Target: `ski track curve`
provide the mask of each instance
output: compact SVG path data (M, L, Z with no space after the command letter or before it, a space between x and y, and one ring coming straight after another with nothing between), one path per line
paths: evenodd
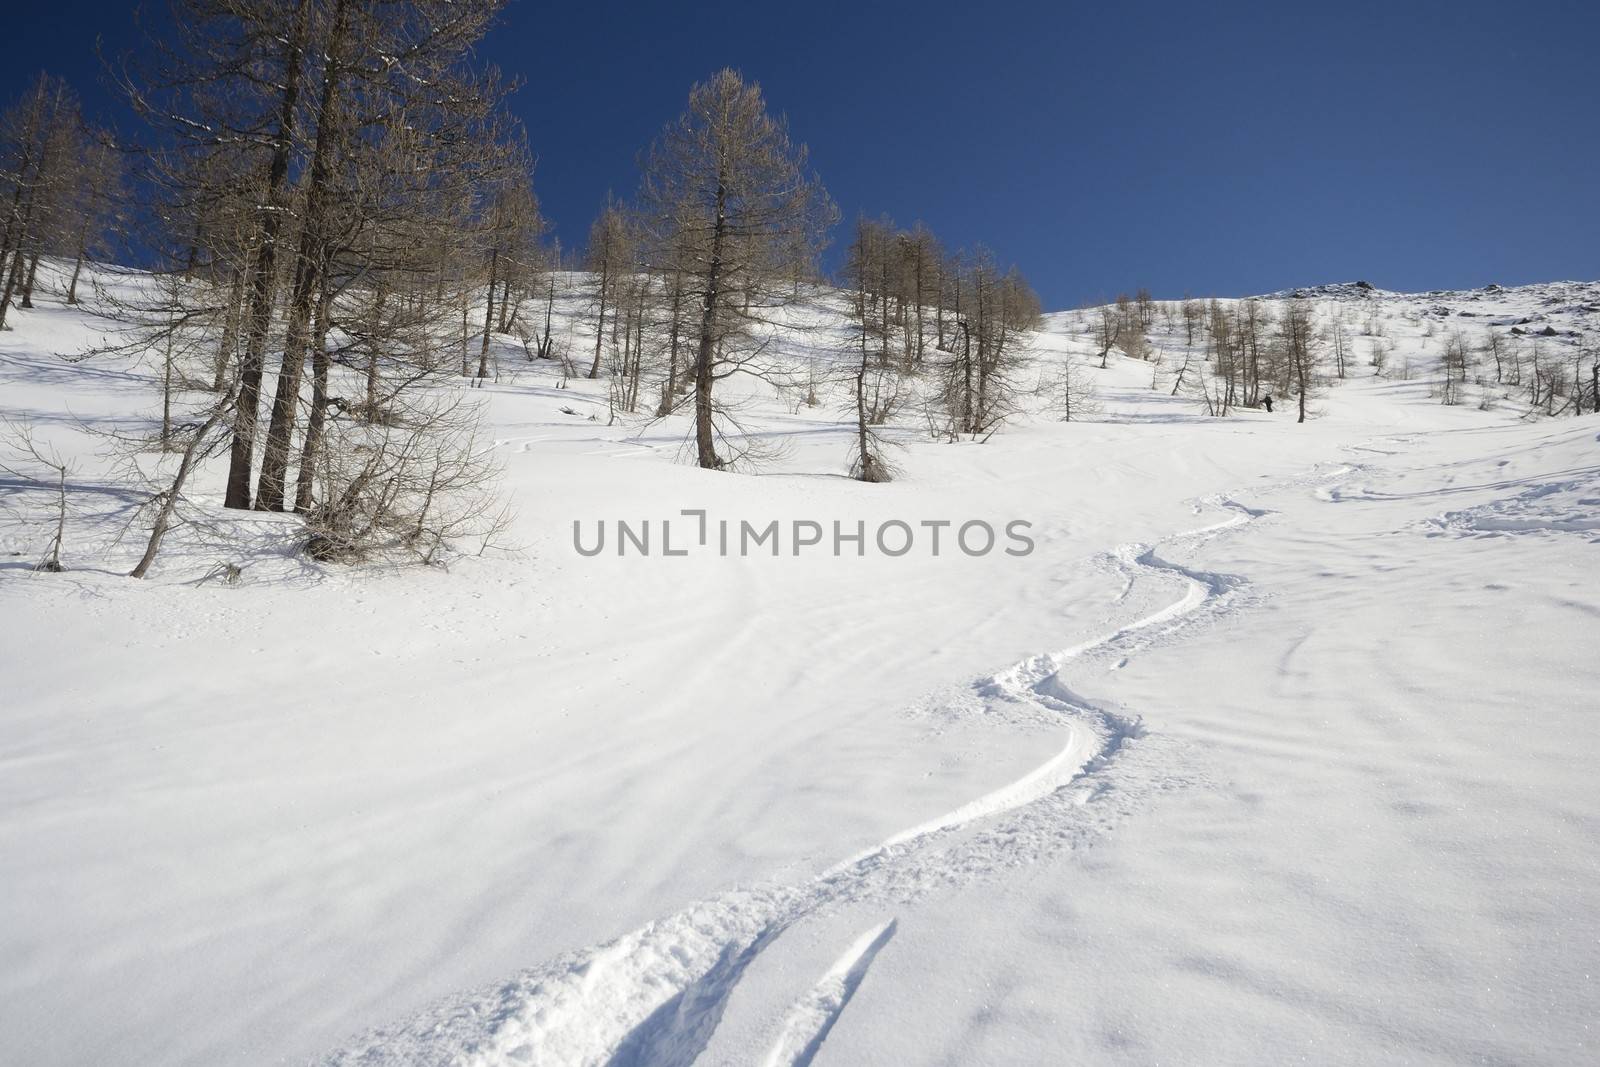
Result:
M1226 518L1149 543L1125 543L1106 557L1125 577L1120 603L1140 575L1180 582L1180 598L1089 640L1062 650L1033 656L969 686L983 706L1028 704L1067 728L1067 738L1059 752L1020 778L938 817L892 835L798 885L760 884L725 891L597 947L568 953L488 989L455 996L411 1020L369 1032L318 1062L343 1067L428 1063L464 1067L540 1064L687 1067L705 1050L744 971L786 928L829 907L852 903L891 904L1008 862L992 854L1017 828L1000 827L940 852L935 844L1008 813L1024 813L1046 822L1059 822L1113 786L1100 778L1128 743L1146 735L1141 718L1122 715L1075 695L1060 676L1067 665L1095 653L1132 654L1204 614L1220 615L1242 578L1180 565L1159 554L1168 547L1192 550L1214 537L1270 514L1219 494L1197 500L1194 511L1222 510ZM784 1020L767 1062L807 1064L848 1002L866 968L896 929L894 918L864 934ZM1322 483L1357 469L1348 465L1278 483L1274 488ZM966 854L951 873L948 858L963 848ZM1048 828L1053 837L1071 839L1059 826Z

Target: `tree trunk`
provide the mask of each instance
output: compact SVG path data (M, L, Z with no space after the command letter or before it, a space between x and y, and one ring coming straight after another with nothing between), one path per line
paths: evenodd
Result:
M923 286L924 272L923 255L919 247L915 268L916 337L915 358L916 363L921 364L924 358L925 345L924 334L924 290Z
M504 273L504 279L500 304L497 332L504 334L510 331L515 322L516 316L512 311L511 302L512 278L514 271L508 269ZM524 298L519 295L518 304Z
M487 302L477 376L479 382L488 376L488 359L491 331L495 315L495 293L498 282L497 278L499 255L499 250L497 245L492 251L487 292Z
M379 403L378 399L380 374L378 349L375 340L369 346L368 359L365 378L365 402L364 407L365 417L368 422L374 421L378 415ZM374 306L371 336L374 340L377 336L386 294L385 290L379 289L374 299Z
M239 322L242 311L244 272L236 267L232 272L228 306L225 311L224 326L214 364L213 392L221 393L225 388L237 341Z
M0 295L0 329L4 329L7 312L12 297L20 285L22 267L25 260L24 249L19 245L13 254L10 268L5 275L7 280L3 291Z
M32 297L35 287L36 278L40 257L40 253L36 248L30 258L28 269L22 291L19 307L26 309L33 309Z
M299 238L285 345L274 397L255 506L258 511L283 511L292 436L298 412L302 375L323 258L325 218L332 185L331 173L335 120L333 114L342 78L340 58L347 33L347 0L338 0L334 24L326 47L327 55L319 104L304 217Z
M299 462L294 510L301 515L309 512L312 506L316 464L320 458L328 405L329 360L326 345L331 307L331 292L325 274L318 303L312 342L312 403Z
M194 466L196 457L210 432L216 425L228 408L228 404L224 401L219 403L195 434L183 453L178 470L170 487L162 495L162 503L158 510L146 548L139 562L130 573L130 577L141 579L145 577L156 558L163 538L170 526L172 516L185 484Z
M65 302L69 305L76 305L78 300L76 292L86 252L83 242L80 240Z
M669 327L669 373L663 398L660 414L665 415L671 414L678 388L681 307L683 294L681 272L674 272L671 311L671 319Z
M714 437L712 393L714 381L714 357L722 267L723 245L726 227L726 185L719 175L716 197L716 208L707 281L703 303L695 369L695 403L697 458L699 467L706 469L721 469L723 462L716 454Z
M860 481L871 482L876 480L871 449L864 390L869 357L867 340L866 295L863 287L858 288L857 307L859 320L860 354L855 378L856 396L858 464Z
M247 343L240 371L225 507L247 510L252 504L250 488L261 386L276 290L276 254L281 225L283 201L294 134L301 75L302 54L309 26L310 0L299 0L296 28L285 44L285 81L265 190L267 204L251 269Z
M609 282L609 254L602 260L599 296L599 313L593 362L587 376L591 380L598 379L601 358Z
M887 367L889 358L888 354L889 346L890 322L888 303L889 296L888 249L883 249L880 267L880 291L878 296L880 323L880 351L879 358L880 366Z
M34 142L43 121L44 109L43 94L44 84L42 80L35 95L33 108L28 112L28 123L19 139L23 149L21 158L15 163L12 198L3 239L0 239L0 275L8 279L0 305L0 329L3 329L13 287L9 280L14 277L16 258L20 257L32 211L33 199L32 190L39 176L36 170L30 182L28 173L35 167Z
M554 295L554 277L553 272L548 279L547 300L543 333L538 346L539 357L547 359L552 357L552 350L551 329Z
M964 381L963 404L963 425L958 429L962 432L975 432L973 425L975 421L974 411L973 372L971 349L971 332L969 324L964 320L957 320L963 335L963 365Z
M173 315L166 332L164 351L163 384L162 396L163 400L160 442L162 452L169 452L171 437L171 409L173 378L173 358L174 336L176 329L176 315Z
M649 293L641 293L639 307L635 315L634 330L633 355L628 403L626 409L631 414L637 407L642 371L642 358L644 323L644 302Z

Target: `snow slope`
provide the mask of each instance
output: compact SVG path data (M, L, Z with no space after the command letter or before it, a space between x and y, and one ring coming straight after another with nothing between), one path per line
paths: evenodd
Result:
M291 554L292 519L253 515L243 541L219 546L190 531L145 585L122 578L133 547L111 542L135 495L81 427L125 426L150 411L150 368L58 362L102 327L48 300L0 338L0 408L80 457L65 575L29 571L42 531L15 521L0 529L4 694L0 715L0 1020L9 1057L25 1063L711 1063L1586 1062L1594 1058L1600 918L1595 548L1600 532L1600 420L1526 418L1516 405L1443 407L1428 394L1432 307L1584 328L1583 293L1557 286L1483 294L1319 298L1369 300L1414 378L1376 379L1359 360L1307 425L1249 410L1221 420L1151 384L1151 366L1117 357L1098 371L1099 419L1063 425L1042 408L983 445L935 445L906 430L896 483L868 487L842 479L849 433L839 414L751 391L750 423L787 449L757 477L708 474L677 464L682 422L605 425L603 395L503 350L506 374L485 392L524 553L455 561L448 572L324 569ZM737 521L1030 520L1035 553L650 558L577 555L572 522L674 518L686 507ZM1089 360L1085 319L1050 316L1036 361ZM242 587L193 583L220 558L245 562ZM0 486L13 517L34 511L39 493L7 479ZM582 299L563 300L563 326L582 330Z

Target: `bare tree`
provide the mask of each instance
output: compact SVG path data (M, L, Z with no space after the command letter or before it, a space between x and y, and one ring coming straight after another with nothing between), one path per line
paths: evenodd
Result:
M246 296L241 326L245 341L241 356L225 504L233 509L251 507L251 484L261 387L278 284L278 253L291 199L290 166L302 120L301 96L309 79L306 68L314 26L314 0L296 0L292 10L266 0L177 0L172 21L173 41L152 40L149 54L155 70L132 73L125 82L136 110L183 148L202 153L238 146L264 154L263 181L250 187L257 196L245 285Z
M1181 304L1181 313L1185 328L1185 344L1191 347L1195 344L1195 334L1204 328L1207 318L1206 307L1204 303L1186 295Z
M1335 374L1339 379L1346 377L1347 364L1351 351L1351 339L1346 318L1346 312L1342 304L1334 304L1330 311L1324 330L1324 337L1334 359Z
M485 336L514 317L538 220L527 178L532 165L498 106L503 93L496 72L477 68L470 52L500 5L498 0L403 0L379 5L337 0L180 0L170 38L151 42L150 59L125 77L133 102L154 127L146 177L166 205L153 245L175 259L168 299L144 312L165 311L169 339L206 338L218 400L205 407L197 444L175 415L163 420L186 445L175 484L157 510L155 546L170 521L185 477L212 452L213 430L230 437L226 506L280 510L291 504L305 516L314 553L332 560L396 548L429 560L469 516L493 528L484 488L490 472L471 445L476 409L447 390L450 312L483 299ZM281 351L258 485L250 493L260 395L268 354ZM167 364L182 370L182 343Z
M487 181L487 201L480 226L479 247L486 256L485 312L475 382L480 383L489 376L491 337L494 332L507 333L515 321L523 293L532 285L532 273L540 260L539 241L544 225L532 184L533 162L520 136L514 136Z
M1140 329L1147 333L1155 323L1157 311L1157 304L1148 288L1140 287L1137 292L1135 299L1136 316Z
M1443 375L1439 393L1442 403L1446 405L1459 404L1462 400L1471 360L1471 350L1465 336L1458 331L1451 331L1446 337L1441 353L1440 364Z
M0 328L4 327L12 300L21 293L21 307L29 307L39 258L53 229L62 227L83 145L82 122L76 97L63 80L41 74L21 101L0 115L0 193L5 199L6 219L0 234Z
M1057 407L1063 422L1082 421L1100 413L1092 378L1074 360L1070 353L1063 353L1060 367L1042 374L1035 392L1049 403Z
M1105 369L1110 351L1116 347L1121 336L1123 318L1112 305L1102 304L1094 309L1094 337L1101 369Z
M241 289L238 332L241 336L226 506L282 508L301 378L320 292L335 205L345 190L346 162L375 140L425 131L440 141L481 116L498 92L467 71L463 61L498 7L498 0L414 0L369 6L353 0L294 0L291 6L271 0L178 0L168 39L153 38L124 79L133 102L174 152L190 157L233 156L237 162L219 168L224 175L248 169L260 176L242 186L253 198ZM281 279L290 285L283 323L283 353L259 487L251 491L262 382L274 328ZM197 224L189 247L198 251L206 242ZM191 251L186 274L199 258ZM447 113L461 121L439 121Z
M1506 383L1506 365L1510 347L1507 338L1495 332L1493 328L1485 328L1480 352L1492 362L1494 367L1496 384Z
M692 326L696 461L706 469L723 469L731 460L717 449L729 436L719 428L714 383L735 373L757 371L753 361L764 345L755 328L775 326L775 312L799 299L793 280L797 258L813 256L838 215L819 180L809 171L807 149L791 140L784 120L769 115L759 87L725 69L692 89L687 110L664 130L646 154L641 199L653 232L651 247L673 249L680 260L667 266L682 271L686 294L698 308L698 321Z
M1309 396L1315 379L1317 352L1313 324L1313 309L1308 301L1301 299L1291 299L1285 305L1281 322L1280 335L1288 373L1292 378L1298 397L1298 423L1304 423L1307 417Z
M952 439L963 435L986 440L1014 410L1018 386L1015 375L1026 353L1029 332L1037 327L1040 311L1038 299L1016 268L1001 274L988 250L979 249L968 258L970 278L964 286L969 294L965 312L956 319L959 336L943 374L942 391Z
M891 469L883 457L882 441L875 427L884 419L880 397L889 387L886 379L894 373L881 358L874 359L872 337L880 332L873 316L881 319L887 315L887 303L881 299L873 301L873 285L882 278L881 262L885 249L882 226L860 218L856 223L854 237L847 251L846 276L850 283L851 313L855 323L853 331L854 367L852 381L856 432L850 466L851 477L867 482L886 482L892 479Z
M1243 373L1244 403L1251 407L1259 406L1262 398L1263 362L1267 332L1273 324L1270 309L1259 299L1249 298L1236 305L1235 331L1240 349Z
M64 300L69 304L79 303L78 286L86 259L109 254L113 247L110 237L111 230L120 220L123 206L125 169L121 155L112 145L109 132L91 130L78 161L62 231L57 239L61 254L74 260Z
M1239 401L1243 391L1244 373L1243 349L1235 329L1235 320L1218 300L1213 299L1206 308L1204 329L1212 381L1205 384L1204 398L1211 415L1226 416Z
M591 226L586 259L589 271L595 277L597 306L594 356L587 377L595 380L600 374L608 304L612 309L613 332L615 332L617 291L633 267L633 244L623 209L609 195L599 215Z
M53 493L54 503L50 537L43 558L35 565L35 570L54 573L63 572L65 568L61 561L68 513L68 480L73 468L55 448L38 440L31 426L4 422L4 434L0 438L18 457L10 462L0 461L0 472Z
M179 507L189 480L197 465L220 447L221 439L214 432L232 407L232 399L231 395L217 400L200 423L187 431L187 442L169 484L151 496L144 507L152 513L151 526L144 551L129 576L138 579L146 577L157 558L165 538L179 519Z

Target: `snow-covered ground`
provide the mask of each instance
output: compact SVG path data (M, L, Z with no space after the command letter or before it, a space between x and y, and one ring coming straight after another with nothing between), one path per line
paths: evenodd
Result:
M844 479L850 428L840 407L803 408L753 387L745 419L784 450L755 476L708 473L680 464L683 420L606 423L604 391L503 351L505 375L483 392L522 551L409 570L320 566L292 554L293 518L231 515L232 542L182 532L147 583L123 578L136 546L112 540L139 497L90 431L138 425L155 398L150 367L55 359L91 343L104 325L49 298L0 337L0 411L78 458L63 574L34 573L49 495L5 477L0 552L0 1061L34 1064L337 1064L1590 1063L1600 1056L1600 664L1600 417L1544 418L1487 385L1458 407L1430 395L1444 327L1593 330L1600 286L1572 284L1454 295L1312 291L1325 310L1347 306L1356 358L1304 426L1283 410L1211 418L1138 360L1094 364L1084 316L1048 316L1031 375L1075 359L1099 392L1095 421L1057 422L1044 399L986 444L933 444L907 420L893 484L870 486ZM1025 556L933 551L793 554L579 555L573 523L679 520L685 508L730 520L857 524L1027 520L1037 548ZM1381 342L1411 375L1377 378L1365 358ZM245 564L240 586L195 582L220 561ZM220 470L210 469L200 495L220 499ZM1155 338L1170 364L1180 326ZM562 326L583 329L576 296Z

